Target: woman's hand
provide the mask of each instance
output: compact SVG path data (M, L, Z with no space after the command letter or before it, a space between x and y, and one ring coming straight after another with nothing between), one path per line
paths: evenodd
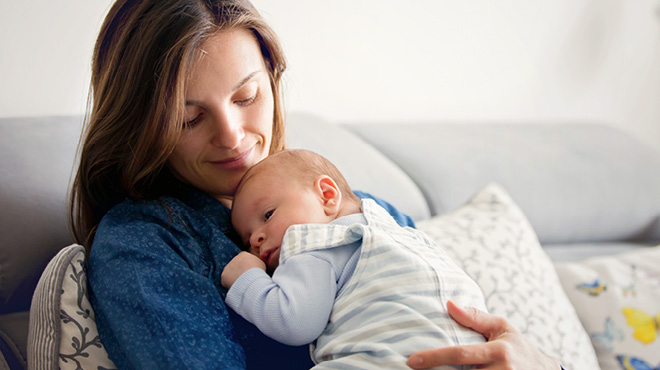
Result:
M221 283L224 288L229 289L240 276L241 275L248 270L254 268L259 268L266 271L266 265L260 258L250 253L242 251L225 266L221 275Z
M484 335L488 341L482 344L469 345L448 347L423 351L411 355L408 360L408 365L414 369L425 369L442 365L477 365L481 369L524 369L557 370L561 368L557 361L541 352L503 318L486 313L473 308L463 308L450 301L447 305L448 311L452 318L462 325L472 329Z

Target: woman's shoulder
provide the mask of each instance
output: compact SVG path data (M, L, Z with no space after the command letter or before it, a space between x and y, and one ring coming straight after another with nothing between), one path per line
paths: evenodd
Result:
M231 232L231 223L228 209L217 201L211 198L197 195L189 195L185 197L163 196L156 199L144 200L125 200L113 207L102 219L96 231L92 251L102 245L111 245L113 249L128 247L132 244L143 244L147 243L154 246L169 244L207 244L210 240L227 239L222 236Z
M138 219L149 216L154 217L158 217L167 214L167 208L181 208L178 199L168 196L164 196L156 199L136 200L127 199L117 204L110 209L103 218L103 220L110 219L116 221Z
M130 244L123 241L139 242L161 236L165 230L171 232L187 229L180 220L193 218L195 213L179 201L168 197L162 197L157 199L147 200L124 200L109 210L103 217L96 231L92 251L96 250L101 245L110 244L116 247Z
M199 226L211 223L226 232L231 225L229 209L217 201L202 194L186 194L185 196L179 197L164 195L155 199L135 200L125 200L111 208L103 218L98 228L103 228L107 224L118 226L135 223L141 223L148 225L166 224L172 227L182 226L191 227Z
M97 267L113 260L135 263L142 261L148 256L147 260L171 261L184 259L191 269L208 272L211 265L223 265L238 252L238 248L230 238L231 228L228 210L217 201L205 199L192 200L169 196L162 196L156 199L135 201L127 199L113 207L103 218L95 234L90 255L90 266Z
M96 232L97 236L103 236L106 232L111 230L114 235L122 235L118 230L131 229L134 234L137 229L141 229L145 231L156 228L160 226L177 227L180 225L179 219L186 219L195 218L195 211L176 198L166 196L155 199L143 200L125 200L112 207L103 217Z
M132 200L126 199L112 207L103 218L124 219L141 218L146 216L159 217L157 216L167 215L169 209L181 211L188 213L191 211L189 206L186 205L181 199L171 196L161 196L155 199Z
M416 228L414 221L411 217L404 213L399 211L397 208L388 202L382 199L365 192L356 190L354 193L356 195L361 199L370 199L374 200L377 204L384 208L394 219L400 226L405 227L409 227Z

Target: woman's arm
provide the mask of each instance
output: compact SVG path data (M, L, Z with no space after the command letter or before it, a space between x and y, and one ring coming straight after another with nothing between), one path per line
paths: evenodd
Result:
M444 365L480 365L482 369L523 369L560 370L561 366L556 360L542 353L504 319L472 308L463 308L450 301L447 305L448 312L457 322L482 334L489 340L483 344L448 347L423 351L411 355L407 364L414 369L424 369Z

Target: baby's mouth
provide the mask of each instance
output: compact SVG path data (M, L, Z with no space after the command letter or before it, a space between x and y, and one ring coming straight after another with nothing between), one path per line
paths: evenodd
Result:
M264 262L265 262L267 266L277 266L279 261L273 261L273 259L278 258L279 260L279 255L275 252L279 251L279 247L274 247L266 252L266 254Z
M270 261L274 253L277 249L278 248L271 248L271 249L264 251L260 257L265 264L268 265L270 264Z

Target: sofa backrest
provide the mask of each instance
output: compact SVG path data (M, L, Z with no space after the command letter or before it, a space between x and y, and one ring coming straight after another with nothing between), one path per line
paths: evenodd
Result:
M332 160L346 176L351 186L387 200L402 211L419 220L457 208L488 182L499 182L521 207L544 244L593 241L660 240L660 153L616 129L595 125L543 125L387 124L332 124L312 115L293 113L288 116L288 146L314 150ZM59 117L0 118L0 313L28 310L33 290L43 269L55 253L72 242L67 225L67 195L82 123L82 116Z
M543 244L623 241L660 241L660 151L614 128L593 124L533 124L529 125L509 124L352 124L344 126L371 144L405 171L422 191L434 216L457 208L488 182L497 182L507 190L526 215Z
M387 201L416 220L423 219L430 217L430 212L427 202L418 186L405 172L373 146L343 126L331 123L311 114L290 114L287 118L287 145L291 148L298 148L312 150L324 156L334 163L346 178L352 189L364 191Z

